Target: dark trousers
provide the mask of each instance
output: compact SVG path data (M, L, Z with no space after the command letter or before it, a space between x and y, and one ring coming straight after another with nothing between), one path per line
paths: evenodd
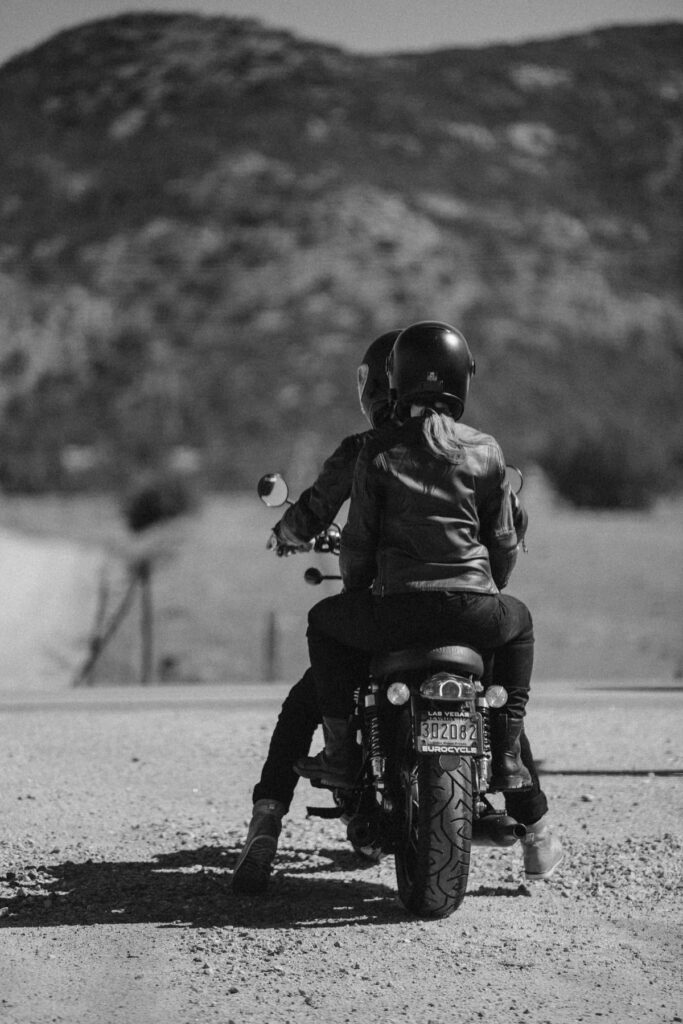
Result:
M296 786L300 779L293 769L293 765L308 754L314 734L321 721L316 698L313 675L309 668L300 681L293 686L283 704L271 739L267 757L262 769L261 777L253 791L253 800L272 799L280 801L289 810ZM548 806L546 797L541 788L528 738L523 731L521 738L521 760L532 776L532 789L504 794L506 811L526 826L535 823L547 812Z
M350 713L353 692L359 678L366 678L371 655L414 646L432 646L458 643L475 647L492 666L491 681L505 686L510 696L504 712L513 718L522 718L528 697L533 663L534 642L532 618L525 604L510 595L434 590L375 597L368 591L341 593L318 602L309 612L308 642L319 707L324 716L343 718Z
M280 801L289 809L299 777L292 769L296 761L308 754L314 734L321 720L313 674L310 668L298 683L293 686L283 704L272 736L266 761L263 766L260 780L254 788L253 801L266 798ZM521 759L530 772L532 779L532 789L504 794L506 810L521 823L529 825L539 820L546 812L548 808L546 797L541 788L526 733L521 734ZM405 646L404 638L397 647Z
M294 771L293 766L300 759L308 755L315 731L321 722L313 674L310 667L301 679L291 689L283 704L271 739L267 758L263 766L260 780L253 790L253 801L266 798L278 800L289 809L296 785L300 778Z

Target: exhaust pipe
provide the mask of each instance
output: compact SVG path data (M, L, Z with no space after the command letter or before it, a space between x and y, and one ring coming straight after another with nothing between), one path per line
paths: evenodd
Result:
M472 841L473 845L501 847L508 847L512 846L527 833L526 826L502 812L485 815L473 821L473 828Z
M348 821L347 828L347 836L352 845L362 848L378 846L380 842L380 835L378 823L370 818L360 815L356 815Z

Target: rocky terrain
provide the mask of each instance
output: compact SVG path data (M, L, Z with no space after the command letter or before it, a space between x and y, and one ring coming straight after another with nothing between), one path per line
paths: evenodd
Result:
M407 916L396 899L392 862L359 864L337 823L304 817L313 792L301 785L283 831L277 865L266 898L235 898L230 889L231 871L247 828L250 796L284 689L278 686L117 689L0 698L2 769L0 857L0 1010L6 1024L188 1024L196 1022L271 1024L368 1021L444 1024L504 1019L539 1024L609 1021L668 1024L683 1019L680 969L683 766L677 727L681 709L681 688L634 689L539 684L527 721L557 831L566 847L566 860L550 882L525 884L519 850L474 849L468 896L455 916L434 923Z

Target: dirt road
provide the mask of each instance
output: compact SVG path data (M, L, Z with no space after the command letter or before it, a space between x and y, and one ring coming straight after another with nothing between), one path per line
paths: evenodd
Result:
M538 683L528 725L558 830L567 846L567 859L557 879L525 886L519 850L475 849L468 896L455 916L433 924L408 917L396 900L392 860L368 868L358 864L337 823L304 817L313 792L302 784L283 832L280 857L267 899L234 898L228 884L250 811L250 795L284 689L280 686L119 689L29 695L0 694L0 950L0 1019L6 1024L211 1024L268 1024L369 1021L444 1024L502 1020L557 1024L598 1021L662 1024L682 1020L681 947L681 851L683 836L683 756L679 740L683 689L653 688L644 697L630 690L590 690Z

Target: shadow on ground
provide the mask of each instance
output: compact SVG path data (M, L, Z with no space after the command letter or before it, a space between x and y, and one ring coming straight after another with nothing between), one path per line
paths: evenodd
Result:
M236 897L231 890L232 869L240 850L220 847L203 847L158 855L146 862L70 862L33 869L18 877L7 875L3 889L10 894L0 898L0 928L71 925L150 923L184 926L248 925L254 927L306 927L320 924L383 923L406 917L393 892L384 885L362 880L363 865L350 850L321 850L311 865L310 851L284 850L268 893L258 898ZM334 878L334 874L355 870L359 873L353 880Z
M371 866L346 849L327 849L318 851L312 861L311 850L284 849L278 857L278 867L266 894L256 898L233 895L231 888L232 871L239 852L238 848L206 847L156 855L150 861L128 862L72 862L29 869L19 877L9 873L3 881L4 896L0 896L0 929L105 924L153 923L162 926L216 927L221 925L276 928L385 924L410 919L392 887L363 878L363 872ZM468 896L523 896L522 888L480 887Z

